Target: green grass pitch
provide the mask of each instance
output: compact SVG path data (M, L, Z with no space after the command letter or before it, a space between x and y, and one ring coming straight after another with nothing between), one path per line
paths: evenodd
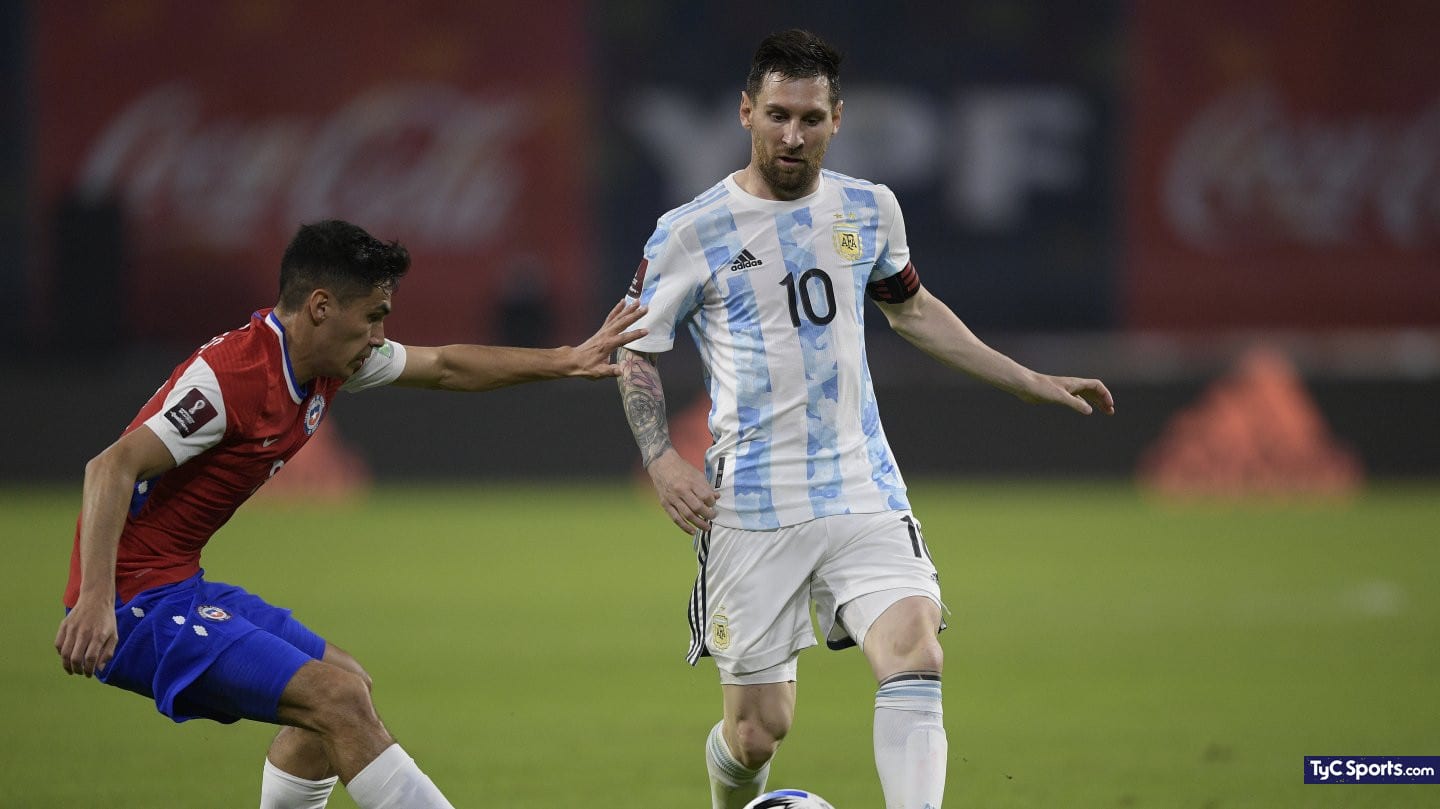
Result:
M950 608L945 688L950 750L948 807L1195 807L1440 807L1440 786L1306 786L1301 782L1304 755L1440 755L1440 492L1433 486L1377 488L1346 504L1177 505L1154 501L1123 485L986 485L933 481L911 488ZM647 489L621 484L386 488L344 507L252 502L213 541L205 562L210 578L237 583L285 607L361 660L375 678L377 706L391 730L459 807L708 807L701 745L721 706L712 664L687 668L684 609L694 569L689 540L667 523ZM253 807L270 728L258 724L170 723L141 698L62 673L53 646L79 488L0 491L0 530L5 547L0 704L7 742L0 763L0 807ZM882 806L869 743L873 683L858 652L830 653L821 647L802 654L797 723L775 762L771 785L812 789L843 809ZM354 806L339 789L330 806Z

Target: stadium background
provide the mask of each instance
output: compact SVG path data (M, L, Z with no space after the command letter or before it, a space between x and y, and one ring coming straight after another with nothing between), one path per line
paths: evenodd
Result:
M982 2L910 9L803 7L778 11L761 4L584 3L549 0L521 8L434 1L402 16L380 3L6 3L5 110L0 288L10 306L3 324L17 379L1 393L10 423L65 426L15 431L0 480L68 480L181 355L274 298L276 259L298 222L335 215L407 244L416 258L389 329L399 341L551 344L582 339L626 285L657 214L687 200L746 159L747 139L733 120L738 88L758 34L781 25L808 23L845 45L848 110L828 165L890 184L901 195L922 278L986 339L1039 369L1102 376L1117 390L1125 418L1079 424L1014 406L941 373L878 325L871 352L892 437L910 472L1128 477L1170 417L1258 343L1281 348L1310 387L1319 407L1371 476L1434 476L1440 468L1440 427L1430 413L1440 375L1440 166L1433 5L1416 0L1375 7L1351 2L1092 3ZM630 470L633 454L607 385L502 392L484 404L402 394L348 400L331 422L382 478L618 475ZM666 359L673 406L684 407L700 389L688 345Z
M1210 549L1250 559L1251 607L1286 607L1297 633L1319 633L1333 614L1303 606L1327 586L1365 615L1369 653L1393 663L1343 681L1375 683L1403 702L1437 662L1410 644L1438 636L1440 610L1415 571L1433 570L1440 438L1440 150L1440 7L1426 1L976 2L915 6L548 0L520 4L328 2L3 2L0 20L0 291L9 307L0 334L8 348L0 490L20 585L7 593L6 639L28 650L6 672L63 729L78 692L44 658L84 461L113 438L169 370L200 343L274 301L277 258L298 222L339 216L406 243L416 260L387 329L398 341L554 344L583 339L624 289L656 217L745 163L747 142L733 115L755 41L781 26L810 26L843 46L846 110L828 167L888 183L900 194L921 278L989 342L1039 370L1101 376L1116 394L1120 415L1106 420L1026 407L937 367L872 320L870 354L888 434L906 473L935 503L928 531L969 529L971 515L1045 534L1075 530L1037 514L1066 514L1165 568L1202 565ZM275 498L227 530L275 554L289 546L273 532L355 510L377 527L446 491L456 530L487 534L516 520L490 488L533 506L546 491L583 503L621 501L613 542L662 543L666 529L636 481L636 456L611 385L565 382L467 397L392 390L346 398L329 415L310 467L277 476ZM1062 588L1065 564L1126 588L1133 558L1089 547L1089 569L1051 537L1014 560L974 538L967 569L950 574L984 614L985 570L1036 572L1059 611L1101 591ZM1310 739L1401 746L1330 753L1440 753L1434 723L1385 708L1390 737L1355 718ZM693 426L700 368L687 344L663 361L672 409ZM1374 561L1359 579L1291 579L1307 552ZM81 713L166 730L138 704L113 719L112 700L95 699ZM1195 743L1206 764L1230 767L1246 750L1236 741ZM1145 805L1105 780L1075 805ZM1033 805L1067 791L978 792L994 805ZM1194 536L1194 544L1152 544L1146 525ZM7 805L67 805L22 789ZM686 560L669 558L663 575L683 585ZM387 628L367 659L415 655L383 645ZM354 582L347 577L321 597L346 602ZM1045 639L1033 620L1015 620L1014 633ZM1308 677L1331 662L1269 675ZM242 550L217 551L242 572ZM316 597L298 584L286 604ZM257 561L246 582L274 575ZM1377 502L1404 501L1397 518ZM602 619L593 633L624 633Z

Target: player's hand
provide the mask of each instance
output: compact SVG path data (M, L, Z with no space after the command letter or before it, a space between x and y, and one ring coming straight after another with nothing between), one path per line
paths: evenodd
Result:
M118 635L113 603L104 604L95 599L87 601L83 597L61 623L55 641L55 647L61 658L62 666L68 674L81 674L90 678L106 667L114 656Z
M638 303L628 303L622 300L610 312L599 330L585 342L571 349L575 366L569 375L597 379L620 376L620 366L612 362L612 357L616 349L648 334L647 328L625 331L649 310Z
M1027 395L1021 397L1030 402L1052 402L1066 406L1084 415L1089 415L1097 409L1108 415L1113 415L1115 410L1113 397L1101 380L1037 374L1035 381Z
M672 447L652 461L647 468L655 487L662 506L674 524L688 535L700 531L709 531L715 514L714 506L720 494L697 468L683 460Z

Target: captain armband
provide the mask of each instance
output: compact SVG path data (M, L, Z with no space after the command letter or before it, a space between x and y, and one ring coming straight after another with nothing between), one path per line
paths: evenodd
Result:
M898 304L908 299L917 293L920 288L920 284L917 273L912 263L907 263L900 272L867 285L867 294L875 301L886 304Z

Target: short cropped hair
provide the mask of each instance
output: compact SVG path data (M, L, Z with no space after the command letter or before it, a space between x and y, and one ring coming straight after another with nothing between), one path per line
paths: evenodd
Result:
M839 67L844 55L812 32L800 29L792 29L771 34L763 40L756 51L747 79L746 91L753 102L766 76L773 73L787 80L812 78L823 76L828 80L830 105L833 111L840 98Z
M358 226L339 220L327 220L301 226L285 251L281 262L279 306L286 311L300 310L313 290L324 288L334 293L342 304L370 294L374 289L395 290L401 277L408 271L410 260L408 251L396 241L382 242Z

